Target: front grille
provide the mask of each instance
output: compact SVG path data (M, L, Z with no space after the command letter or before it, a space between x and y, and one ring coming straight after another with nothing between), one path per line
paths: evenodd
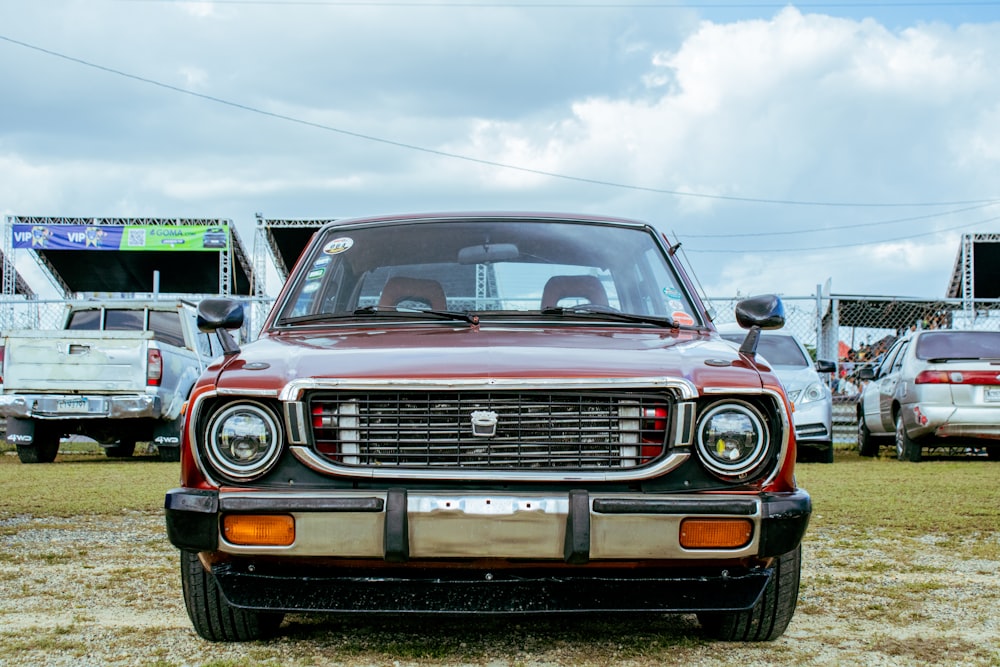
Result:
M460 392L407 391L403 392L353 392L313 395L309 401L315 450L337 464L363 467L462 468L491 470L510 469L598 469L642 466L663 453L672 402L662 394L616 393Z

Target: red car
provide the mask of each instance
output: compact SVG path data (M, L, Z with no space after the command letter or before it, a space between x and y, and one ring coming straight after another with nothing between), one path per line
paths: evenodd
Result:
M783 305L771 295L738 304L736 318L750 331L739 350L720 338L667 240L647 223L609 218L528 214L445 214L339 220L318 230L292 272L257 340L240 348L226 332L243 324L242 310L234 300L210 299L200 304L200 326L225 338L227 351L202 377L191 394L182 447L181 485L165 495L167 533L180 552L184 599L195 630L210 641L243 641L273 635L288 612L509 614L654 612L695 613L710 636L727 640L766 641L782 635L794 612L799 585L800 545L811 511L810 496L794 483L795 444L788 401L778 380L755 351L760 331L783 325Z

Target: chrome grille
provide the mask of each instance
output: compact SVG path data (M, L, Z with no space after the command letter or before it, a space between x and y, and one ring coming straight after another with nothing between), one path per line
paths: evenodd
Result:
M666 395L650 393L463 392L459 393L407 391L403 392L352 392L313 395L309 401L314 445L318 453L338 464L365 467L463 468L492 470L533 468L586 469L634 467L648 462L663 453L671 404Z

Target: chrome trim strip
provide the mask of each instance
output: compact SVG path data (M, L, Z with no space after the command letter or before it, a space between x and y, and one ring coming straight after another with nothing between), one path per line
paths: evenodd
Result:
M308 421L305 417L305 405L301 402L284 402L284 408L286 425L286 429L288 434L288 441L290 445L304 445L308 443L308 432L307 427Z
M623 469L619 471L605 470L595 471L523 470L471 470L463 468L426 470L413 468L390 468L384 467L356 468L338 465L325 460L308 447L292 446L289 450L302 464L319 473L355 478L387 480L428 480L451 481L486 480L494 482L547 481L556 482L617 482L647 479L668 473L683 464L690 456L690 452L675 452L652 467Z
M292 380L280 390L279 397L283 402L299 400L304 392L312 390L346 390L357 389L368 390L380 388L397 390L408 389L425 390L429 388L440 389L533 389L537 388L554 389L599 389L614 390L620 388L661 389L675 392L681 400L691 400L698 397L698 391L693 383L683 378L669 377L613 377L609 378L441 378L415 379L401 378L397 379L339 378L307 378ZM754 393L761 393L758 388Z
M237 396L260 397L265 397L270 398L277 397L279 393L278 390L256 389L219 388L217 388L216 391L218 395L225 396Z
M675 447L688 447L692 445L694 440L694 435L696 431L696 405L692 402L680 402L676 404L674 421L675 426L672 440Z

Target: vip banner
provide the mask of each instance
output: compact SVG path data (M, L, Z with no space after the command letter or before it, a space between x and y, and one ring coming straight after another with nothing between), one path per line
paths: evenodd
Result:
M24 248L38 250L104 250L137 251L218 251L229 249L228 227L204 225L174 226L157 226L151 225L117 226L48 224L13 224L13 248Z

